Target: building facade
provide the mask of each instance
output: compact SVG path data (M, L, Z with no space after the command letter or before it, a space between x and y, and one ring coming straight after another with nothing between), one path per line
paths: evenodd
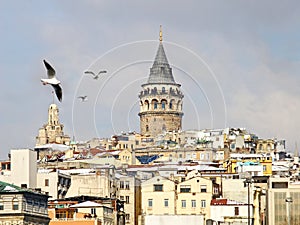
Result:
M48 225L50 220L48 216L47 206L48 196L44 194L32 191L33 190L23 189L14 185L0 181L0 224L21 224L28 225L26 224L35 225Z
M139 114L140 120L140 131L142 135L156 136L166 131L177 131L182 129L182 115L183 117L182 104L183 94L180 89L181 85L175 82L172 72L172 69L169 64L166 56L162 42L162 34L160 31L160 41L154 62L150 70L150 74L147 83L142 85L142 90L139 95L140 101L140 110Z

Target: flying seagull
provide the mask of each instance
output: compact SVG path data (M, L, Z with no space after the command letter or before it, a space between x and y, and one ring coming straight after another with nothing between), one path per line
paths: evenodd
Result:
M100 74L104 73L108 73L107 72L106 70L103 70L99 71L97 75L93 72L91 71L86 71L83 73L87 74L91 74L92 75L94 79L98 79L100 75Z
M57 97L60 102L62 101L62 89L60 85L60 81L56 79L55 72L55 71L51 65L45 60L43 60L45 66L47 70L48 79L41 79L41 83L42 81L43 85L50 84L54 89Z
M80 98L82 102L83 102L87 101L87 96L86 95L84 96L78 96L79 100Z

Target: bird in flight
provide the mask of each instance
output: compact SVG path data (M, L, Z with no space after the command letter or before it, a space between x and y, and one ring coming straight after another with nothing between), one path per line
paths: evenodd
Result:
M104 73L108 73L107 72L106 70L102 70L98 72L98 74L93 73L95 72L90 71L86 71L83 73L87 74L91 74L91 75L94 77L92 78L97 80L99 78L100 74Z
M56 78L55 73L56 73L52 66L45 60L43 60L45 66L47 70L48 79L41 79L41 83L42 81L43 85L50 84L54 89L57 97L60 102L62 101L62 89L60 85L61 82Z
M79 100L80 98L82 102L84 102L88 100L86 95L84 96L78 96Z

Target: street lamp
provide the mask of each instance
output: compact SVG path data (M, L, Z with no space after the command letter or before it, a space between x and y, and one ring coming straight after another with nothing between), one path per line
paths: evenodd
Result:
M287 224L290 225L290 205L293 201L292 197L288 197L285 199L287 211Z
M248 200L248 204L247 202L248 208L248 225L251 225L250 214L250 185L252 184L252 180L250 176L248 179L247 177L244 181L244 187L246 187L247 185L248 189L248 195L247 193Z

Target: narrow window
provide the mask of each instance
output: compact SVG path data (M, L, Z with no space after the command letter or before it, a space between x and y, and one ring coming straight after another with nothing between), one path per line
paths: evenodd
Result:
M130 220L130 214L125 214L125 217L126 221Z
M191 200L191 204L192 208L196 208L196 200Z
M169 199L164 199L164 206L167 207L169 206Z
M45 179L45 186L47 186L48 188L49 184L49 179Z
M186 200L182 200L181 203L182 208L186 208Z
M130 189L129 182L130 181L125 181L125 189L128 190Z
M124 189L124 181L120 181L120 189Z
M234 215L237 216L239 215L239 207L234 207Z
M18 210L19 208L19 204L18 199L14 198L13 201L13 210Z
M125 199L126 199L125 202L127 204L129 204L129 196L126 196Z
M206 207L206 200L201 200L201 207L204 208Z
M153 199L148 199L148 207L153 207Z

